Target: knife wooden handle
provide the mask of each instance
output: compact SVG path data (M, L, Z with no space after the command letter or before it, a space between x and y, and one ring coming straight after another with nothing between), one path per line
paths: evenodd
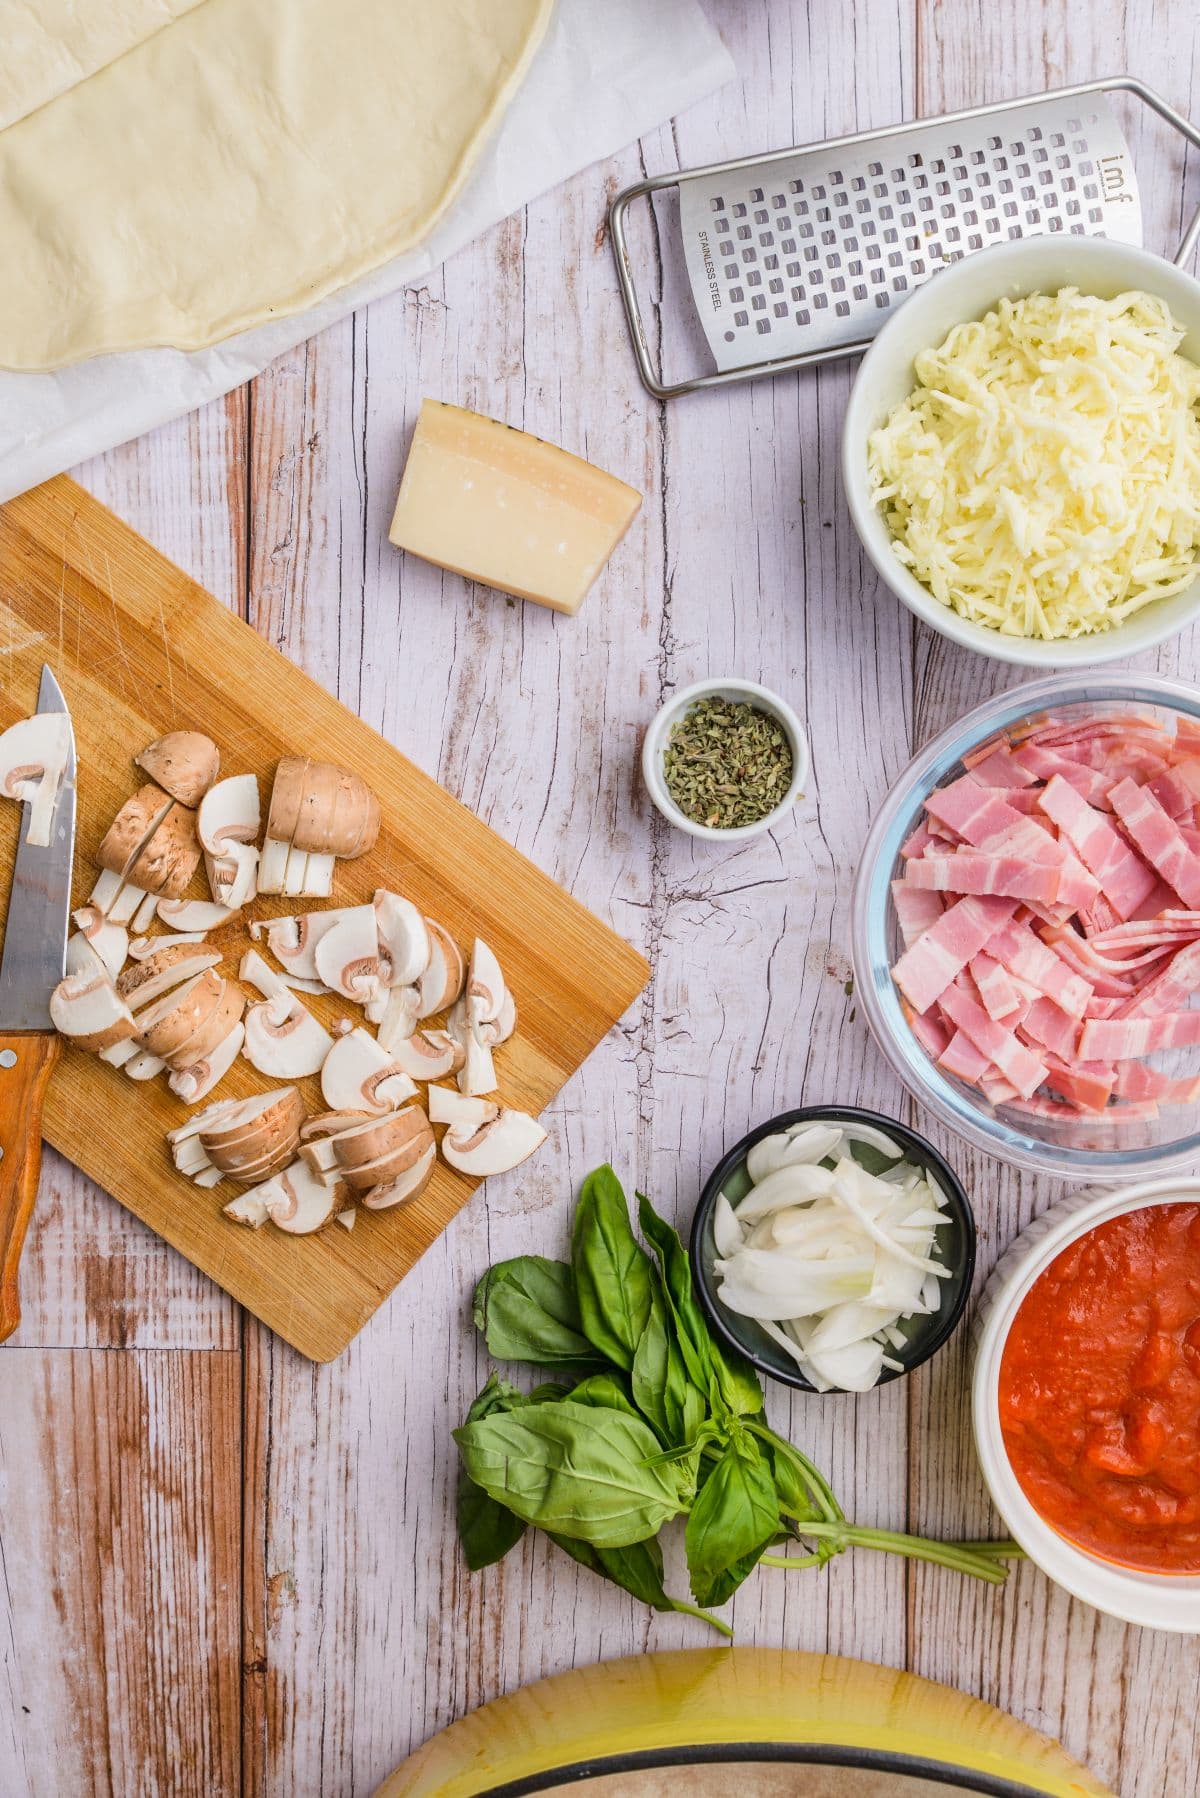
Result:
M47 1083L61 1051L61 1039L55 1034L0 1034L0 1343L15 1331L21 1319L17 1280L19 1260L38 1188L41 1158L41 1119Z

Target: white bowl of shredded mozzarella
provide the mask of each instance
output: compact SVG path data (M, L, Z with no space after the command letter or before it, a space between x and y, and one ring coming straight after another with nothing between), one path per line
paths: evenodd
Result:
M810 1123L761 1139L749 1152L745 1167L753 1185L735 1207L721 1191L712 1212L717 1297L726 1309L755 1320L817 1390L869 1391L885 1369L905 1370L894 1354L906 1346L902 1322L940 1310L939 1283L952 1273L937 1257L937 1228L947 1222L947 1198L927 1169L907 1160L898 1144L870 1126ZM871 1175L854 1155L855 1144L866 1144L893 1163L883 1173Z
M1098 662L1138 653L1180 630L1200 609L1200 283L1148 252L1098 239L1046 237L1018 241L967 257L919 288L891 318L864 359L848 407L843 445L844 478L855 525L879 573L913 611L950 638L998 659L1045 666Z

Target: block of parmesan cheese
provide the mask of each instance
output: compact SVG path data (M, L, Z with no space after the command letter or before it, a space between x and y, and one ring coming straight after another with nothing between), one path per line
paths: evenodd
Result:
M628 485L583 460L522 431L464 409L427 399L422 404L389 534L392 543L446 569L518 597L573 615L640 507L642 497Z

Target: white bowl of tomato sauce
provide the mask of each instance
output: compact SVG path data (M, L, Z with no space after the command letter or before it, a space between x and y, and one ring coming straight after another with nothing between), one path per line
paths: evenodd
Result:
M984 1291L974 1328L973 1423L977 1453L993 1500L1017 1542L1040 1568L1073 1595L1122 1620L1149 1627L1200 1635L1200 1179L1163 1179L1118 1190L1087 1189L1058 1202L1026 1229L999 1261Z

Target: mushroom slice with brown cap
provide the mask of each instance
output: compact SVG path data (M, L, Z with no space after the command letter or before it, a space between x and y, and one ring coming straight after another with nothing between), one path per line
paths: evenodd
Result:
M54 989L49 1002L51 1020L57 1030L81 1048L98 1052L136 1034L135 1020L107 974L102 971L98 973L68 976Z
M364 1004L379 995L387 986L388 966L381 954L374 906L363 905L344 909L333 928L321 936L313 952L317 976L332 990L357 1003Z
M418 985L420 1000L419 1017L423 1019L446 1009L456 1002L462 991L465 978L465 964L460 950L444 926L427 917L425 921L430 937L430 962Z
M75 931L68 938L66 946L64 973L68 975L88 975L100 972L112 977L109 971L83 932Z
M284 993L251 1006L245 1016L244 1057L262 1073L294 1080L318 1073L334 1047L334 1040L318 1021L294 995L285 989Z
M495 1021L499 1018L507 989L498 961L490 947L478 937L474 941L466 990L467 1009L473 1025Z
M441 1153L448 1164L464 1174L485 1177L509 1171L531 1156L545 1142L547 1133L533 1117L524 1112L501 1109L497 1117L473 1130L466 1126L451 1126L441 1141Z
M215 1101L166 1133L167 1144L173 1148L188 1137L197 1136L204 1130L240 1127L244 1123L257 1117L270 1106L290 1093L297 1093L295 1088L285 1087L262 1094L255 1094L243 1099L232 1098Z
M495 1119L500 1109L498 1103L482 1098L465 1096L452 1089L440 1086L430 1086L426 1095L426 1109L431 1122L444 1124L469 1131Z
M374 893L373 906L376 916L378 943L390 966L389 985L409 988L419 981L429 964L431 953L429 930L418 908L409 900L382 888Z
M193 1104L206 1097L230 1069L240 1052L244 1038L244 1024L239 1020L228 1034L212 1049L184 1066L177 1066L168 1076L168 1086L184 1103Z
M426 1084L456 1072L464 1064L465 1052L447 1031L422 1031L387 1047L394 1061L411 1078ZM383 1043L382 1030L379 1041Z
M109 922L124 925L129 924L144 905L148 895L141 889L130 884L122 884L119 877L106 870L100 874L89 898L89 904L101 910Z
M190 1137L171 1147L172 1161L177 1170L187 1176L192 1177L209 1169L212 1165L198 1138Z
M96 860L100 868L116 876L118 885L111 897L116 898L121 882L126 882L136 861L173 808L174 800L154 783L145 783L125 802L110 825L97 851ZM107 913L110 909L97 899Z
M299 757L282 757L276 769L267 824L267 836L305 852L351 859L368 852L377 840L380 824L380 810L376 797L359 775L332 764Z
M74 912L73 918L78 930L92 948L112 978L118 977L127 957L129 939L127 930L121 925L112 923L95 906L87 905Z
M164 948L176 948L184 945L203 946L205 942L204 932L171 932L137 937L130 940L128 952L130 959L141 962L157 954Z
M155 740L134 757L134 763L184 807L195 808L211 787L219 772L220 758L216 744L204 734L196 731L174 730Z
M271 1221L279 1228L290 1234L311 1234L326 1224L345 1203L345 1191L340 1183L327 1184L314 1174L303 1161L297 1160L257 1188L256 1195L265 1206Z
M254 1138L260 1152L265 1152L280 1140L298 1141L304 1114L303 1101L297 1088L289 1085L240 1100L216 1101L170 1133L168 1141L176 1142L191 1134L200 1135L207 1144L230 1149L244 1146L248 1138Z
M152 1053L165 1059L184 1043L215 1013L223 998L226 983L214 970L208 969L154 1001L134 1017L139 1042Z
M325 1139L331 1146L338 1164L347 1171L373 1163L384 1156L411 1151L413 1159L434 1141L427 1116L419 1105L410 1105L384 1117L365 1120Z
M134 885L168 900L181 898L199 865L201 850L195 827L195 814L180 803L173 803L166 816L126 870L126 878Z
M157 912L160 919L178 933L202 935L224 923L236 913L227 906L201 900L173 899L158 899Z
M69 715L64 710L36 714L12 724L0 736L0 794L31 806L26 841L32 846L47 847L50 842L55 808L69 758L71 745L71 727Z
M221 998L215 1009L197 1028L189 1038L163 1057L169 1067L174 1071L189 1067L208 1056L221 1045L233 1030L241 1023L246 1003L244 993L232 982L225 979Z
M366 1112L382 1116L416 1094L415 1084L366 1030L360 1027L334 1043L321 1070L322 1093L330 1110Z
M147 931L154 921L157 911L158 895L153 893L146 893L142 898L130 921L130 930Z
M136 1013L164 994L183 984L194 976L216 966L221 960L220 952L191 944L175 945L165 942L156 951L126 968L117 977L117 990Z
M416 1199L424 1192L433 1174L436 1161L436 1148L430 1146L413 1166L388 1183L377 1185L361 1195L361 1201L364 1207L371 1210L382 1210Z
M360 1111L330 1111L307 1118L300 1126L300 1138L303 1143L332 1137L347 1129L371 1120L371 1114Z

